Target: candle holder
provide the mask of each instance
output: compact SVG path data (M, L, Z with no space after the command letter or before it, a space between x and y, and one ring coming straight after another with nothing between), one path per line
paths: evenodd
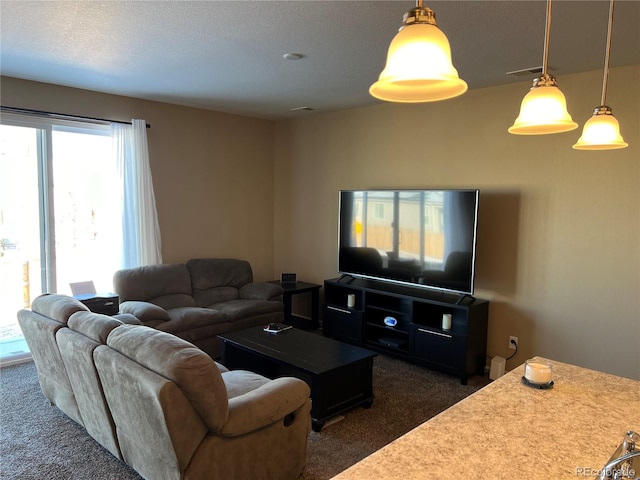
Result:
M522 383L530 387L540 389L549 389L553 387L554 383L552 379L552 365L550 361L539 359L530 359L525 362L524 374L522 378Z

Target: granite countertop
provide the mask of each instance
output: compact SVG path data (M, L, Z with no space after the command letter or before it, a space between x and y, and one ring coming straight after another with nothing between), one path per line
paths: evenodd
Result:
M554 388L546 390L535 389L521 384L524 366L520 366L334 477L338 480L457 479L491 480L508 479L549 480L587 478L597 477L595 471L603 468L629 429L640 433L640 382L551 360L553 367Z

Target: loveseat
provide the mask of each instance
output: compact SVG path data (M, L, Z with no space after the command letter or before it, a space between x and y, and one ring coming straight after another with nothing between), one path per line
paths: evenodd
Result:
M296 479L306 464L307 439L310 429L310 390L306 383L299 379L287 377L271 380L248 371L229 371L193 345L171 334L140 325L122 323L120 319L90 312L78 300L61 295L45 295L34 299L31 310L18 311L19 322L33 356L42 390L49 401L86 429L91 436L115 456L132 467L143 477L150 480L177 479ZM135 323L136 318L125 316L121 319Z
M278 285L266 282L253 282L253 274L250 264L245 260L206 258L189 260L184 264L163 264L120 270L115 273L113 283L120 300L120 312L135 315L144 325L174 334L194 344L214 358L220 357L222 345L217 335L231 331L276 322L283 322L284 310L282 299L283 289Z

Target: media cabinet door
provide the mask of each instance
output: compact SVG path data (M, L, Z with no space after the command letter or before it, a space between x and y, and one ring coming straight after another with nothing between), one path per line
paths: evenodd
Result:
M361 311L343 308L325 304L323 314L323 332L325 336L356 345L361 346L363 339L363 315Z
M465 377L466 351L465 345L466 341L466 337L461 337L451 334L442 333L434 330L416 325L413 325L413 356L417 359L425 361L443 370L461 377Z

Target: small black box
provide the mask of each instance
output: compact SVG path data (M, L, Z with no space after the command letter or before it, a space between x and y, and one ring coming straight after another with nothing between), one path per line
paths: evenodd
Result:
M83 295L76 295L73 297L77 299L82 303L88 307L90 311L110 316L118 314L119 310L119 299L118 295L112 294L85 294Z
M295 273L282 273L281 276L281 284L290 285L295 285L297 282Z
M406 344L406 341L398 338L388 337L380 337L379 340L380 344L387 347L396 349L401 348Z

